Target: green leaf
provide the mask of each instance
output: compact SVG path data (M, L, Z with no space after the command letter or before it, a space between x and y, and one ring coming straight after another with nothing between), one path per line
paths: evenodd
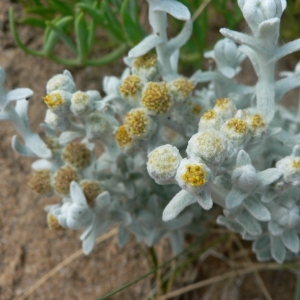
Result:
M20 48L25 52L32 55L36 56L40 56L44 54L42 51L37 51L30 49L24 44L22 43L18 34L15 22L14 11L12 7L11 7L9 11L9 15L10 29L11 31L15 41Z
M133 5L134 1L126 0L123 3L121 11L122 23L123 30L125 33L127 38L130 42L130 46L134 45L143 38L145 34L144 33L142 29L142 27L136 20L136 7Z
M56 10L57 11L59 11L62 15L66 16L67 15L73 15L74 13L73 9L65 3L61 1L57 0L51 0L50 3L50 7Z
M74 26L75 24L75 29L76 41L78 50L79 60L83 65L88 55L88 34L87 25L85 20L84 13L80 11L76 13L75 17L75 21Z
M20 21L21 25L22 24L31 26L36 27L44 28L45 30L46 26L45 21L41 19L31 18L25 18Z
M51 22L47 22L47 28L45 32L44 45L43 49L44 49L45 54L47 55L51 54L55 46L59 40L60 37L67 45L68 45L70 49L76 53L77 53L76 47L75 46L71 40L64 31L65 28L72 22L73 18L74 17L68 16L64 17L62 17Z
M112 52L104 56L99 59L94 59L86 60L85 65L92 66L98 66L107 64L115 60L122 55L127 48L128 47L124 44L122 44L122 45Z
M52 8L44 7L38 7L34 8L30 8L26 9L26 12L29 14L35 14L43 16L41 17L46 17L45 15L49 14L52 15L56 13L56 10Z

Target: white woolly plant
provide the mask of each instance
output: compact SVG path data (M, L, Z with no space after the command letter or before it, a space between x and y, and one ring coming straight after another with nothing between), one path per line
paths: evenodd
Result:
M96 237L116 223L119 227L119 245L125 245L130 232L134 234L137 240L151 246L165 236L169 237L174 251L178 253L182 250L185 232L200 233L203 210L210 210L215 203L223 208L223 214L217 218L217 223L241 234L244 239L253 240L253 250L260 261L274 259L279 263L299 255L300 249L300 216L299 197L300 175L300 123L299 112L281 106L277 103L287 91L300 86L300 73L297 67L294 72L282 72L283 78L275 81L275 65L280 58L300 49L300 40L290 42L282 46L278 46L280 18L286 6L286 0L239 0L238 3L251 30L250 35L226 29L220 29L224 37L205 57L215 60L216 68L208 71L199 70L190 79L178 74L178 60L180 47L185 44L192 32L192 23L188 9L176 0L149 0L149 20L152 30L151 34L130 50L125 60L127 67L121 77L105 77L103 83L104 97L97 91L79 91L70 72L66 71L51 78L47 83L44 101L48 108L44 121L41 125L47 136L44 142L29 127L26 99L33 94L30 89L19 89L6 93L2 88L6 73L0 68L0 118L10 120L24 140L24 146L17 137L13 137L13 149L22 155L39 157L32 165L33 173L28 186L45 197L56 193L61 199L61 203L46 207L49 229L56 230L69 229L82 230L83 251L87 254L92 251ZM241 71L241 62L248 56L258 77L256 86L248 86L238 83L234 77ZM167 34L167 14L185 22L182 31L175 37L169 38ZM209 82L208 87L200 89L195 88L198 82ZM99 156L96 150L98 143L105 148ZM12 106L12 100L18 100L16 106Z

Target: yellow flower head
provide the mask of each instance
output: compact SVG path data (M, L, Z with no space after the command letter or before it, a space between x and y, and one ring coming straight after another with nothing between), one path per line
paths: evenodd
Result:
M148 114L153 114L153 115L166 113L170 108L171 106L171 96L166 84L166 83L149 82L146 86L145 90L143 92L141 103L145 109L150 113Z

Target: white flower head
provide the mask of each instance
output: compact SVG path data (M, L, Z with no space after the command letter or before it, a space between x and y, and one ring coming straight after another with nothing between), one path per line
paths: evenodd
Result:
M249 115L248 117L247 115L245 120L247 123L252 139L257 140L261 140L263 136L265 136L266 133L268 128L267 124L263 118L260 114L256 114L254 115Z
M44 101L50 110L54 113L60 116L65 116L70 114L71 113L70 108L72 94L63 90L56 90L43 97Z
M144 55L135 59L132 64L132 72L133 74L146 79L148 81L156 81L160 74L161 68L161 66L158 60L156 55L152 53L148 53Z
M86 115L92 111L93 111L93 107L94 101L92 97L87 93L85 93L81 91L77 91L76 93L72 94L71 103L71 110L73 113L75 115L79 117L85 116Z
M283 172L283 181L288 184L295 185L299 185L300 183L300 157L288 156L276 162L276 168Z
M198 131L204 130L207 129L214 129L219 130L225 121L223 119L217 111L213 109L214 110L210 110L204 113L200 119L198 126Z
M278 224L284 228L292 228L296 226L300 223L299 206L291 199L284 199L277 205L278 204L271 205L270 212L271 210L272 220L274 221Z
M213 110L217 112L223 120L226 120L233 117L237 110L235 105L233 101L232 101L228 98L220 98L216 100L216 103L213 109Z
M59 74L54 76L47 82L46 89L47 94L49 94L54 91L58 90L62 90L70 93L74 93L76 91L76 87L75 83L71 74L68 70L66 70L62 73L64 74Z
M125 125L128 132L131 137L139 139L148 139L152 134L156 128L156 124L146 110L142 108L131 109L126 115L125 118L124 126Z
M208 166L216 166L220 164L225 160L228 155L228 151L227 147L228 147L226 138L219 132L213 129L207 129L200 132L192 136L188 143L187 152L188 157L196 160L200 162L204 161Z
M87 134L89 139L99 138L103 137L112 132L112 130L111 126L109 122L103 113L95 112L89 115L86 121L86 128Z
M212 180L212 174L210 169L203 163L193 159L186 158L181 160L180 164L177 170L176 176L175 178L178 185L183 189L189 192L194 194L198 194L204 190Z
M250 192L256 187L258 180L255 168L251 165L245 165L234 169L232 175L232 182L235 187L244 192Z
M238 147L242 146L249 138L249 132L247 124L243 119L235 118L229 118L223 125L220 130L221 132L234 145Z
M190 81L186 78L182 77L168 82L167 85L174 101L175 103L182 104L182 103L187 101L192 95L192 93L195 87L194 83Z
M150 176L159 184L164 184L173 183L179 165L182 158L177 148L169 144L158 147L148 154L147 170Z
M128 101L131 105L136 106L138 106L141 98L143 88L145 83L146 83L144 79L136 75L130 75L124 79L121 84L119 88L119 90L123 98Z
M286 0L238 0L238 3L242 11L244 17L246 21L254 33L257 32L259 25L263 22L270 19L275 18L281 18L282 13L286 6Z
M67 131L71 124L69 118L63 117L58 115L54 113L49 109L46 111L45 122L46 123L53 128L62 131Z

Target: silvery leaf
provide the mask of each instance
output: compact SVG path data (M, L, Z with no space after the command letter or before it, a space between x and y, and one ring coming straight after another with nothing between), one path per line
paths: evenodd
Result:
M124 224L127 225L131 223L131 218L129 213L122 210L114 210L110 211L110 216L111 220L115 222L119 222Z
M178 217L177 218L167 222L164 224L169 228L167 229L174 230L178 230L186 226L191 223L191 222L193 218L193 214L191 213L186 213Z
M298 73L296 73L290 76L277 81L275 85L275 101L277 102L282 98L284 94L293 89L300 86L300 72Z
M220 28L220 33L226 37L239 44L244 44L257 51L262 53L267 54L264 48L260 45L256 39L248 35L231 30L230 30L226 28L222 28L221 30Z
M162 217L163 221L168 221L173 219L178 216L179 213L183 211L186 207L196 202L193 195L184 190L182 190L176 194L166 207L163 212L163 216Z
M274 182L280 178L282 174L282 172L278 169L274 168L270 168L268 169L267 169L258 173L257 175L258 181L258 185L261 186L265 186L270 184Z
M284 231L281 237L284 244L289 250L295 253L298 253L300 249L300 245L299 238L298 234L292 229L288 229Z
M263 262L268 261L272 259L271 250L269 249L265 249L267 250L260 251L256 253L257 259L259 262Z
M284 260L286 256L286 250L284 245L280 237L271 235L271 252L272 256L278 263L282 263Z
M242 150L240 150L237 156L236 161L236 167L239 167L247 165L252 165L252 163L250 157L246 151Z
M252 246L252 250L255 252L264 251L262 250L269 249L270 247L270 239L269 235L264 235L260 237L259 237L253 242Z
M236 215L236 220L246 231L252 235L259 235L262 233L262 229L259 222L254 219L245 209L244 211L237 216Z
M212 197L211 199L211 194L206 191L202 191L199 195L195 195L195 200L197 200L197 201L204 210L208 210L212 208L213 204Z
M147 245L148 246L153 246L155 244L164 236L165 232L164 230L160 230L156 229L158 230L152 230L152 231L148 233L147 238L146 236L145 241Z
M269 42L270 41L273 45L272 50L274 49L277 42L279 32L280 20L279 18L271 18L259 24L258 29L259 34L261 39L262 39ZM267 46L272 46L270 45L269 45Z
M118 236L118 243L121 248L122 248L128 243L129 237L129 232L127 228L123 226L121 226L119 227Z
M99 214L100 213L107 210L111 201L111 199L110 195L106 190L104 193L103 191L100 195L99 194L95 200L95 206L94 208L95 212Z
M273 62L277 61L282 58L292 53L300 50L300 38L290 42L289 42L285 44L277 49L275 55L271 58L269 62Z
M260 221L268 221L271 219L271 215L269 211L258 199L254 197L250 197L243 202L243 204L250 214L256 219Z
M80 205L83 205L84 207L88 207L88 205L85 197L81 188L77 182L73 181L72 181L70 185L70 194L72 201L72 202L76 203Z
M39 159L41 160L37 160L33 162L31 166L33 170L49 170L53 168L53 166L52 162L49 161L45 159Z
M268 224L268 228L270 233L275 236L278 236L282 234L283 232L283 228L275 222L274 221L270 221Z
M70 131L64 131L66 132L62 132L59 138L59 144L64 145L65 145L77 138L81 136L82 136L82 134L78 132Z
M128 55L130 58L134 58L142 56L148 52L159 44L163 42L163 41L162 37L152 34L143 39L143 40L129 51Z
M176 255L180 254L183 250L184 238L183 233L179 231L175 231L170 234L171 244L172 249L173 251Z
M31 89L27 88L18 88L13 90L12 90L7 93L5 97L5 101L4 106L5 106L11 101L15 101L19 100L28 99L33 95L33 91Z
M258 60L256 52L251 48L245 45L241 45L239 48L239 50L247 55L250 60L255 71L258 76L260 73Z
M179 2L174 0L161 0L157 2L153 8L153 11L160 11L165 12L169 14L175 18L179 20L185 21L190 20L191 16L189 11L186 6Z
M226 205L226 208L231 209L232 209L240 205L247 196L248 194L243 192L235 188L231 190L226 197L225 201Z
M29 135L25 137L25 145L34 153L39 157L44 158L49 158L52 156L52 152L51 151L40 137L40 136L34 133L30 133Z
M15 152L23 156L36 157L36 154L29 148L23 144L22 143L19 138L18 136L14 135L12 138L12 147Z
M225 226L231 230L233 231L241 234L244 230L243 227L233 220L227 218L221 215L220 217L219 215L216 221L218 225L219 224Z

